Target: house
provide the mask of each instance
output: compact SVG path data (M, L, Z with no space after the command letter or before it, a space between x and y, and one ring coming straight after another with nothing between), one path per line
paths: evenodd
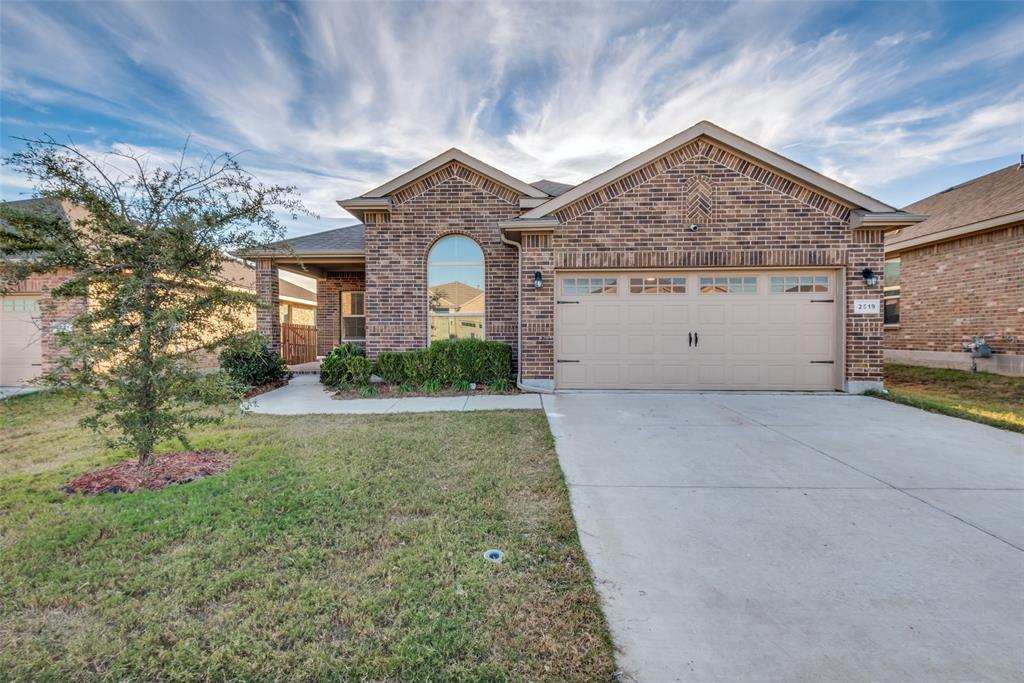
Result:
M267 308L258 311L258 329L279 346L279 270L300 272L317 278L318 350L322 356L340 341L364 343L368 355L426 347L433 340L474 334L512 345L521 387L540 389L744 389L861 391L882 385L883 233L920 222L923 217L898 210L712 124L702 122L576 186L547 181L529 184L454 148L371 190L338 203L362 223L282 242L244 256L256 260L257 291Z
M977 358L977 368L1006 375L1024 376L1024 162L974 179L921 200L905 208L908 212L929 214L927 220L886 236L885 334L885 359L892 362L965 369L971 366L970 354L964 352L964 344L982 336L992 351L992 358Z
M29 382L55 367L60 350L56 332L88 309L88 297L54 298L49 293L72 275L71 271L60 271L41 275L33 275L16 283L0 296L0 386L18 386ZM316 293L290 282L283 282L280 310L283 324L293 320L298 324L315 325ZM68 203L47 199L29 199L9 203L24 209L54 212L67 220L80 220L86 216L83 210ZM256 277L254 267L236 259L224 258L221 277L241 289L254 290ZM218 366L217 353L199 350L191 356L198 367L213 368ZM251 329L255 329L255 311L252 311Z

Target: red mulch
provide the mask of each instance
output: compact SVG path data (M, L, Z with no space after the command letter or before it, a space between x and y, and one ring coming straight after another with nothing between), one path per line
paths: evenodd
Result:
M80 476L63 487L64 492L70 494L96 495L106 493L132 492L139 488L160 489L172 484L183 483L226 471L232 463L232 459L226 454L208 451L162 453L156 456L154 462L143 470L135 460L124 461Z
M244 396L247 399L252 398L259 395L287 385L289 380L283 379L264 384L253 388L246 392Z

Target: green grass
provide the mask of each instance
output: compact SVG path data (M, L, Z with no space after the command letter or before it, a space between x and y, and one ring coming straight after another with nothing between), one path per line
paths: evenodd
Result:
M244 415L196 434L196 447L229 451L238 461L228 473L161 490L90 497L66 496L57 489L73 476L125 457L125 453L108 453L74 424L82 412L59 394L42 393L0 403L4 437L0 445L0 680L63 681L73 680L544 681L608 681L614 669L611 645L577 536L546 422L540 412L451 413L426 415L277 417ZM503 565L485 562L482 551L494 547L507 552Z
M1024 432L1024 379L981 372L975 373L957 370L891 364L885 367L885 384L888 394L874 393L878 397L927 410L970 420L1013 431Z

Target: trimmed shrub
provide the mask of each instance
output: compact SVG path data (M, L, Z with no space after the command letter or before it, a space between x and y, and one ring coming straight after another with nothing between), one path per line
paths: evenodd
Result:
M405 383L407 379L404 361L403 354L396 352L382 352L377 356L376 363L376 373L388 384L397 386Z
M353 379L346 361L350 358L361 358L368 363L370 362L365 357L365 352L363 348L354 344L348 343L336 347L324 358L321 364L320 375L320 382L334 388L343 383L351 383Z
M429 348L434 357L434 370L432 375L446 385L451 385L461 381L482 384L488 384L497 379L510 379L512 375L512 352L510 346L502 342L473 339L435 341Z
M419 386L433 377L433 357L429 349L420 349L401 353L406 381L413 385Z
M220 368L235 382L250 388L286 379L290 376L285 359L279 355L272 352L265 337L257 332L249 332L232 339L219 354Z
M373 369L373 364L369 359L364 356L356 355L348 355L343 360L343 364L349 380L353 384L357 386L362 387L369 385L371 376Z

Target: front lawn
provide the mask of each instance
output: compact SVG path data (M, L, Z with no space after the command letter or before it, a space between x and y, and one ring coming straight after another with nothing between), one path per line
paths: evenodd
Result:
M885 366L885 387L890 393L881 397L901 403L1014 431L1024 432L1024 378L1011 377L981 372L974 373L957 370L891 364Z
M64 495L58 488L76 475L125 457L107 453L74 423L82 412L57 393L40 393L0 403L0 679L42 681L88 680L607 681L614 670L611 646L582 552L544 415L530 411L371 416L242 416L196 434L194 447L231 452L237 461L226 473L161 490L87 497ZM488 563L481 555L491 547L506 551L503 564Z

